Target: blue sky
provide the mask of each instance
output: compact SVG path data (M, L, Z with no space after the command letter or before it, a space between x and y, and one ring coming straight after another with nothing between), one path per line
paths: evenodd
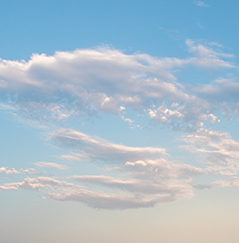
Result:
M238 206L239 137L238 120L239 115L238 48L238 1L131 1L11 1L1 1L0 48L0 144L1 148L0 167L0 226L1 230L0 241L8 243L20 242L70 242L107 242L162 242L175 243L208 242L213 243L238 242Z

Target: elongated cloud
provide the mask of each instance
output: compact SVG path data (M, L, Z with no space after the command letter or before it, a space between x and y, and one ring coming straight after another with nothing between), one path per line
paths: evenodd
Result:
M200 7L205 7L206 8L211 7L209 5L202 1L194 1L194 4Z
M47 176L27 177L22 181L0 184L0 190L16 190L21 189L38 191L47 195L52 199L63 201L78 201L94 208L115 209L121 209L145 207L152 207L164 202L170 202L181 198L193 196L193 189L191 182L193 177L202 175L204 172L201 168L174 161L170 161L166 158L170 157L163 148L145 147L131 147L120 144L115 144L94 136L94 138L80 132L70 129L62 129L52 133L50 139L61 146L67 147L71 150L78 152L71 156L76 156L79 160L90 161L105 169L102 175L73 175L68 177L66 181L58 180ZM34 165L45 167L58 168L59 164L43 162L39 162ZM104 175L105 171L111 171L112 175L117 174L117 176L113 176Z
M87 191L79 191L81 192L76 192L60 194L56 193L49 194L49 196L53 199L63 201L77 201L82 202L89 206L94 208L107 209L126 209L135 208L152 207L158 204L158 203L169 202L173 201L177 198L173 195L168 194L161 196L147 199L143 199L139 196L131 197L130 196L122 197L118 195L107 195L98 193L94 193Z
M17 169L12 168L14 169L9 169L5 167L1 167L0 169L0 173L3 173L9 175L14 174L18 174L22 172L15 170Z
M183 146L189 150L189 151L197 153L206 161L207 167L208 172L214 173L218 173L224 175L236 175L239 169L239 142L232 139L228 133L210 130L205 129L201 128L196 132L189 135L184 138L185 141L191 145Z
M182 185L176 184L170 186L166 185L156 186L152 185L151 191L147 192L144 192L138 188L137 184L126 182L130 187L129 193L125 193L124 191L120 190L114 193L100 192L93 190L84 189L82 185L75 184L64 181L60 181L49 177L41 177L31 178L27 177L21 182L6 183L0 186L0 191L15 190L21 189L37 191L48 195L51 199L63 201L77 201L94 208L113 209L124 209L156 206L158 203L169 202L176 200L182 197L189 197L193 195L190 184L184 182ZM122 184L122 182L113 180L113 183L118 183ZM106 178L107 179L112 185L112 179Z
M149 147L130 147L123 145L114 144L99 138L93 138L87 135L74 130L64 129L55 132L51 136L51 140L62 146L72 149L77 152L69 156L63 156L62 159L79 160L88 160L104 167L108 165L108 170L119 172L119 178L102 175L95 176L89 175L73 175L67 179L73 179L79 182L81 186L87 186L87 192L77 191L65 193L51 193L50 197L56 200L61 200L66 201L70 200L79 201L91 205L92 207L105 208L120 208L143 207L153 206L164 201L172 201L182 197L188 197L193 195L192 187L190 184L192 177L201 175L204 173L202 169L197 167L177 162L171 162L163 157L169 157L165 150L166 149ZM114 189L114 194L107 193L107 188ZM95 190L98 186L102 187L100 193ZM138 203L134 200L137 198ZM104 207L102 204L104 201Z
M37 163L32 163L35 165L40 167L53 168L59 169L61 170L65 170L70 169L65 165L61 165L56 163L48 162L35 162Z
M0 190L10 190L25 189L29 190L40 191L43 189L57 189L62 188L62 189L71 187L75 187L73 183L69 183L64 181L60 181L49 177L40 176L40 177L33 178L27 177L21 182L16 182L6 183L2 185L0 185Z
M194 66L207 69L228 68L235 68L233 64L222 59L232 56L218 52L187 39L186 43L190 53L196 56L184 59L172 58L158 58L145 54L137 54L127 55L117 50L103 48L95 50L90 49L76 50L72 52L56 52L52 57L44 54L34 54L29 62L21 61L0 60L0 100L2 109L8 109L17 114L39 122L66 120L73 116L78 116L82 117L89 116L98 112L119 114L123 117L124 112L129 109L148 113L148 117L161 123L173 126L179 122L181 127L198 127L200 123L210 119L205 117L209 116L213 111L207 101L197 98L186 91L184 87L176 82L175 70L188 66ZM195 106L197 106L197 113L191 112ZM177 109L174 104L178 104Z
M79 152L78 154L74 154L71 158L74 156L75 158L81 160L85 158L99 159L102 160L114 162L119 162L121 163L126 161L124 160L134 160L147 158L154 157L161 157L167 155L167 154L164 148L144 147L131 147L120 144L114 144L100 138L93 138L85 134L75 130L69 129L61 129L51 134L50 139L56 143L61 146L67 147L74 150Z
M237 68L234 64L225 59L233 57L191 40L186 42L190 57L184 59L174 58L158 58L145 54L138 54L126 55L120 51L107 48L76 50L72 52L57 52L52 56L34 54L28 62L20 61L0 60L0 109L4 112L9 111L17 117L23 117L43 124L47 122L58 129L50 132L48 142L61 147L69 149L70 154L62 155L60 159L96 164L102 173L98 175L84 175L75 173L62 179L57 179L41 175L33 169L17 170L4 167L0 168L0 173L7 175L12 175L20 173L27 173L32 176L16 182L4 183L0 184L0 190L33 190L46 195L51 199L63 201L78 201L94 208L121 209L155 206L163 202L170 202L178 199L193 196L193 188L204 189L210 189L212 185L193 184L193 177L212 173L227 176L236 175L238 171L238 142L230 138L229 134L206 129L205 123L213 124L221 121L217 117L219 109L227 116L226 110L231 114L238 114L238 98L230 98L232 94L236 97L237 83L234 79L230 81L221 79L209 85L183 85L179 83L176 76L179 71L188 68L196 67L200 70L212 71ZM137 124L139 115L153 121L187 133L183 140L188 144L183 147L201 156L202 160L207 163L201 168L173 160L164 148L127 146L123 144L117 144L98 137L94 137L73 129L61 129L63 122L75 116L79 120L91 117L98 113L105 115L112 114L132 125ZM63 170L69 170L66 165L48 162L37 162L33 165L44 168L53 168ZM237 185L236 181L223 183L228 186ZM136 117L128 117L128 112L136 113ZM62 175L70 171L61 171Z

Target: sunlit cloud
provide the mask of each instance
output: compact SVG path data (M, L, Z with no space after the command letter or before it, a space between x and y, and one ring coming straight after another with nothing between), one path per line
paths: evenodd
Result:
M156 206L164 202L169 202L193 196L194 190L211 189L216 185L223 186L236 186L238 181L220 180L205 184L194 183L195 178L205 175L236 176L238 172L238 142L232 139L229 134L206 128L221 122L218 116L227 117L239 114L239 110L237 94L238 86L236 79L217 79L208 84L187 85L179 82L177 75L181 70L194 68L205 71L232 70L238 67L227 59L235 56L220 51L221 46L217 43L202 44L188 39L186 43L188 57L183 59L174 57L157 58L146 54L125 54L121 51L106 47L95 49L81 49L70 52L57 52L51 56L43 54L34 54L29 61L20 61L0 60L0 110L8 112L18 119L35 123L48 134L47 143L69 151L55 157L64 161L64 163L40 162L31 163L45 170L43 174L32 168L20 169L1 167L0 171L7 179L14 177L15 182L1 182L0 190L31 190L43 194L43 198L64 201L77 201L94 208L113 209L124 209ZM70 128L65 124L73 118L80 120L90 119L99 115L113 115L132 128L142 128L137 117L141 116L147 124L161 125L176 131L181 131L185 145L179 144L180 148L197 155L201 166L195 166L184 158L176 161L164 147L152 146L128 146L121 143L117 143ZM100 171L98 175L72 173L72 169L64 164L69 162L75 166L81 163L95 165ZM45 175L49 169L55 169L61 176ZM196 5L205 7L203 2L197 1ZM137 114L131 117L129 112ZM16 176L20 176L29 175L24 178Z
M234 64L223 59L233 57L232 55L217 51L188 39L186 44L190 53L195 56L183 59L175 58L158 58L145 54L137 54L128 55L117 50L108 48L88 49L81 49L70 52L56 52L52 57L44 54L34 54L28 62L20 61L0 60L0 83L1 93L0 108L7 109L18 117L23 117L42 124L52 122L60 122L68 120L72 117L86 118L101 112L105 114L115 114L127 122L132 123L131 117L125 117L125 113L129 110L148 114L148 119L155 119L160 123L174 126L177 122L182 130L191 127L198 128L197 124L206 120L199 118L210 115L213 111L208 103L207 99L203 100L194 95L185 87L177 82L176 71L184 68L193 66L207 70L220 68L229 69L236 68ZM198 113L192 112L192 106L198 106ZM172 106L178 104L177 108Z
M56 163L48 162L35 162L37 163L32 163L35 165L40 167L53 168L59 169L62 170L66 170L70 168L65 165L61 165Z
M210 7L210 6L202 1L194 1L193 3L198 6L201 7L205 7L206 8Z

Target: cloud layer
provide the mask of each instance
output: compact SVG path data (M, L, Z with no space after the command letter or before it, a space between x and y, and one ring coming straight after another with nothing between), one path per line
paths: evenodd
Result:
M236 177L239 169L238 160L239 142L232 139L228 133L215 131L206 127L220 122L221 119L239 115L239 102L238 97L239 85L235 78L219 78L208 83L200 84L181 84L176 75L186 68L190 72L197 70L203 72L229 70L234 70L238 67L227 59L234 56L222 52L218 43L217 50L192 40L187 40L186 45L188 52L188 57L183 59L177 58L158 58L145 54L137 54L128 55L118 50L108 48L88 49L82 49L71 52L56 52L52 57L44 54L34 54L29 61L20 61L0 60L0 110L7 111L19 118L24 118L42 125L48 124L48 142L62 148L70 150L68 154L62 154L59 159L64 160L64 164L70 161L76 163L92 164L98 166L101 170L101 174L88 174L72 173L71 168L61 163L45 162L37 162L30 164L45 171L41 173L34 168L20 169L1 167L0 173L6 177L11 177L11 182L3 182L0 186L0 191L25 189L37 191L52 199L62 201L78 201L94 208L115 209L122 209L144 207L152 207L164 202L169 202L186 197L192 197L194 189L211 189L214 185L225 186L239 186ZM131 128L141 128L138 117L144 117L148 123L160 124L167 127L184 132L183 141L187 144L179 146L185 150L198 155L200 167L185 163L184 159L176 160L162 147L139 147L113 143L96 136L90 136L78 130L66 128L67 121L74 117L81 121L97 114L102 114L106 116L112 114L128 123ZM218 180L209 185L192 183L195 178L207 174L212 174L227 177L235 176L234 181ZM50 168L61 174L61 176L43 174ZM208 7L205 3L197 1L196 6ZM135 113L135 117L127 117L131 110Z
M0 100L2 109L8 109L20 116L40 122L66 120L73 116L83 117L90 116L99 112L118 115L126 121L132 123L131 118L125 118L124 114L128 109L147 114L149 119L153 119L160 123L187 129L194 127L200 127L205 121L216 122L215 107L204 98L196 97L203 89L199 87L194 94L176 81L175 73L180 69L193 66L207 70L212 69L230 69L235 68L234 64L223 59L232 57L232 55L226 54L190 40L186 40L188 51L194 55L185 59L171 58L158 58L143 54L137 54L127 55L117 50L106 48L76 50L72 52L56 52L54 56L47 56L43 54L34 54L28 62L22 61L0 60Z
M190 183L193 177L202 175L204 173L201 168L174 161L167 159L169 156L164 149L155 147L131 147L119 144L115 144L99 138L93 138L87 135L77 131L68 129L62 129L51 134L50 140L55 142L60 146L67 147L74 152L70 157L71 161L73 156L75 160L84 161L84 163L93 163L104 168L105 173L111 172L115 176L101 175L74 175L68 176L67 181L58 180L54 178L43 176L26 177L23 181L17 182L5 183L0 186L1 191L22 189L38 191L43 193L52 199L63 201L78 201L94 208L117 209L121 209L156 206L160 203L173 201L183 197L191 197L193 194L193 188ZM38 162L33 164L45 168L50 167L54 169L65 169L65 166L54 163L44 162ZM20 169L21 173L13 169L10 170L3 167L0 172L10 174L25 173L26 170ZM66 155L63 159L69 159Z

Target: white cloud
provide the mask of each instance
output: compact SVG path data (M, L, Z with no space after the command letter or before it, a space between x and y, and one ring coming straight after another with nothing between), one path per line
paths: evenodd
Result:
M3 190L16 190L21 188L29 190L40 191L40 188L44 188L45 186L40 183L39 182L36 178L32 178L26 177L23 182L17 182L5 183L5 184L0 186L0 189Z
M16 116L25 117L42 123L68 120L72 115L81 118L93 115L98 112L105 114L114 114L130 124L138 121L124 116L130 108L139 114L148 115L149 119L181 130L194 132L183 138L188 144L183 147L200 155L206 163L205 169L171 160L165 149L157 147L137 147L117 144L70 129L60 129L50 133L50 141L60 146L70 149L72 153L68 155L61 155L62 159L95 163L100 167L111 172L111 176L105 175L73 175L67 180L74 180L77 184L48 177L40 176L33 168L16 170L4 167L0 168L0 172L8 175L21 173L36 174L34 178L26 177L23 181L7 183L0 185L0 190L10 190L25 189L38 191L48 195L52 199L65 201L70 200L79 201L95 208L121 209L143 207L151 207L163 202L168 202L193 195L193 188L204 189L209 189L212 185L192 185L192 178L206 173L217 173L223 175L235 175L238 171L239 143L230 138L229 134L204 129L204 124L208 122L212 124L219 122L215 112L219 107L226 116L225 110L236 113L239 109L237 94L238 84L234 81L218 80L213 84L190 87L179 84L175 75L184 67L194 66L208 70L227 68L231 69L237 66L223 59L233 56L212 49L187 39L186 44L193 57L183 59L173 58L158 58L143 54L126 55L119 51L105 48L94 50L88 49L69 52L57 52L52 56L34 54L29 62L2 60L0 64L0 95L1 109L15 112ZM67 166L49 162L35 162L35 166L67 170Z
M201 168L174 161L170 161L164 157L169 157L164 148L144 147L131 147L120 144L115 144L97 137L92 137L74 130L68 129L62 129L55 132L51 135L51 139L61 145L78 152L72 155L82 157L96 164L107 171L111 171L112 176L104 175L77 175L69 176L66 180L73 180L78 183L73 183L66 181L58 180L54 178L44 176L26 177L23 181L7 183L0 185L0 190L13 190L24 189L37 191L43 193L53 199L67 201L71 200L78 201L95 208L116 209L122 209L144 207L153 207L160 203L173 201L185 197L191 197L193 194L193 188L191 182L193 177L202 175L204 173ZM50 167L58 168L61 165L38 161L37 166Z
M155 157L161 157L167 155L166 151L162 148L150 147L134 147L126 146L121 144L117 144L111 143L107 141L97 137L93 138L85 134L75 130L69 129L61 129L51 134L50 139L57 144L61 146L67 147L78 152L70 156L70 160L76 160L77 156L80 160L85 159L96 159L110 161L111 163L118 162L122 163L122 161L127 160L134 160Z
M206 170L210 173L214 173L218 174L231 176L232 175L236 175L239 169L239 142L234 140L230 137L228 133L210 130L202 128L197 131L189 135L184 137L184 141L191 145L182 146L187 149L191 152L195 152L201 156L203 161L205 161L207 165Z
M32 174L36 174L40 175L41 173L32 168L29 168L23 169L22 168L20 169L21 173Z
M156 109L148 109L148 114L150 118L156 120L160 123L173 126L175 128L182 130L192 130L201 127L204 123L209 121L212 125L213 124L221 121L212 113L212 109L210 104L205 101L205 100L197 98L193 96L188 98L187 102L184 103L184 105L178 105L172 104L171 107L167 106L164 104L160 106Z
M35 162L37 163L32 163L35 165L40 167L53 168L64 170L66 170L70 168L65 165L61 165L56 163L48 162Z
M152 185L144 186L146 189L140 188L144 185L139 185L136 183L128 183L127 193L122 187L120 190L114 190L114 193L110 193L99 191L85 189L84 187L80 185L58 180L48 177L41 177L31 178L27 177L21 182L6 183L0 186L1 191L24 189L37 191L43 193L53 199L63 201L78 201L94 208L115 209L123 209L145 207L151 207L155 206L159 203L166 202L170 202L178 199L181 197L189 197L193 195L191 187L186 181L180 185L175 182L171 185L163 184L165 185ZM110 187L114 186L119 188L119 184L123 184L122 181L117 181L111 178L100 176L97 181L100 185L100 179L109 180ZM75 179L80 180L80 177L75 177ZM148 188L151 191L144 191Z
M198 115L185 117L185 114L193 114L190 109L194 100L193 105L197 105L202 115L208 115L208 111L204 109L204 105L205 101L189 94L183 85L176 83L175 70L191 65L206 69L225 68L234 68L235 66L231 63L223 60L223 58L231 57L231 55L215 51L203 45L187 40L189 51L195 56L183 59L175 58L158 58L145 54L137 54L127 55L117 50L103 48L95 50L91 49L76 50L72 52L57 52L52 56L34 54L29 62L17 61L1 60L0 67L1 107L4 109L10 109L18 116L24 117L42 123L53 121L63 121L68 119L73 116L84 117L93 115L100 111L106 114L111 113L121 115L128 109L133 109L142 113L146 110L153 110L153 106L160 107L165 103L170 117L157 115L158 121L169 124L172 116L174 120L180 120L182 127L193 127L197 123ZM178 103L181 108L185 107L184 113L180 112L185 118L176 114L176 111L171 111L170 105ZM129 122L133 120L129 116L125 121ZM155 117L150 115L151 118Z
M131 124L131 123L135 122L129 118L124 118L124 122L125 121Z
M212 184L215 184L221 187L239 187L239 183L238 179L236 179L232 181L222 180L217 180Z
M170 202L185 197L191 197L193 194L192 186L190 185L191 177L194 176L200 175L204 172L200 168L178 163L173 163L166 160L151 160L147 161L143 161L127 162L120 167L114 168L119 171L124 179L101 175L79 175L70 176L69 178L78 181L81 185L90 188L86 189L74 190L62 193L48 193L52 199L66 201L78 201L95 208L116 209L122 209L144 207L151 207L163 202ZM95 189L100 186L100 191ZM108 192L112 188L112 193Z
M210 105L210 110L216 110L216 109L220 110L225 118L230 119L234 114L238 119L239 117L239 95L238 97L239 89L239 85L238 81L234 78L220 78L213 81L209 84L205 84L193 86L190 87L191 91L198 97L202 99L207 101ZM217 118L215 118L216 122Z
M209 5L201 1L194 1L194 4L200 7L206 7L204 8L211 7Z
M78 187L80 186L76 186L72 183L69 183L64 181L60 181L52 178L50 177L39 176L34 178L27 177L21 182L16 182L6 183L2 185L0 185L0 190L11 190L24 189L29 190L40 191L43 189L48 189L46 190L53 189L60 189L64 190L64 188L74 187Z
M193 41L189 39L185 41L189 49L189 52L193 53L197 56L190 59L189 58L189 63L197 66L201 68L227 68L233 68L235 67L233 63L228 62L221 59L221 57L227 58L231 58L234 57L233 55L220 52L217 52L201 44L197 44Z
M8 175L17 174L21 173L22 172L15 170L17 169L11 168L13 169L9 169L5 167L1 167L0 169L0 173L3 173Z
M233 100L236 104L239 100L238 97L239 87L239 83L235 81L237 80L231 79L225 79L221 78L214 81L210 84L206 84L200 85L193 87L193 91L195 91L197 95L201 96L205 99L212 101L223 102L233 102Z
M119 208L142 207L154 206L163 201L172 201L184 197L188 197L193 195L192 187L190 184L192 177L201 175L204 173L202 169L197 167L177 162L171 162L163 157L169 157L165 150L166 149L149 147L131 147L119 144L114 144L96 137L94 138L74 130L66 129L62 129L52 134L51 139L59 145L64 146L77 151L71 155L63 157L64 159L77 160L90 160L94 163L105 168L105 164L110 171L117 171L119 178L102 175L77 175L71 176L68 178L77 180L81 186L88 186L87 191L76 191L65 193L50 193L50 197L57 200L71 200L80 201L93 207L104 208ZM113 189L113 194L107 192L108 188ZM96 189L99 186L102 187L99 193ZM138 205L135 201L135 198L138 198ZM117 167L113 167L116 163ZM104 201L104 207L102 204Z

